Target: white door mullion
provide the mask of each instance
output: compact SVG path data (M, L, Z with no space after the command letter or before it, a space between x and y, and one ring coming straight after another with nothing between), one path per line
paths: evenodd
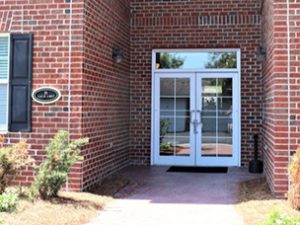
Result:
M199 120L199 124L197 128L197 134L195 134L195 150L196 148L195 155L196 153L195 161L195 165L200 165L202 140L202 120L201 116L202 108L202 80L201 76L198 75L200 74L196 74L196 83L195 81L196 89L197 91L195 92L196 98L196 110L198 110L197 113L197 119Z

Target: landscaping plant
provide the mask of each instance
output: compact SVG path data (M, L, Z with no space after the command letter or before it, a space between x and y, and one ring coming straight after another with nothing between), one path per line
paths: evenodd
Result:
M49 145L46 149L47 154L45 159L36 170L37 174L34 182L31 189L32 196L39 194L41 198L46 199L57 196L58 192L63 185L67 182L68 173L70 169L78 160L82 160L82 157L80 155L80 148L84 145L88 143L88 138L85 138L69 141L69 135L67 131L59 131L54 137L51 141Z
M18 201L18 195L15 193L4 193L0 195L0 212L11 212L15 210L16 210Z
M298 218L290 218L283 214L277 211L273 211L264 223L260 225L300 225L300 219Z
M292 207L295 209L299 210L300 208L300 147L299 147L293 156L290 163L289 168L290 181L291 181L290 187L288 195L288 200Z
M4 147L4 138L0 136L0 194L3 194L5 190L10 184L13 179L17 176L20 170L20 169L33 163L33 159L29 156L28 151L28 146L25 141L21 141L18 143L10 145Z

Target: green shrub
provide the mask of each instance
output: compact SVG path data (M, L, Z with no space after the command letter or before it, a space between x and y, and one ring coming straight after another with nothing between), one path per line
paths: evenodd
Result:
M25 141L21 141L18 143L10 145L6 147L4 147L4 138L0 136L0 194L4 193L5 189L9 186L11 182L18 174L18 173L22 167L29 165L33 163L33 159L29 156L28 151L28 146Z
M298 218L291 218L277 211L273 211L275 212L272 212L265 222L262 224L260 225L300 225L300 219Z
M17 205L18 201L18 195L15 193L4 193L0 195L0 212L11 212L15 210L16 210Z
M54 137L51 141L49 145L46 149L47 154L45 159L36 170L37 174L34 182L31 188L31 198L39 194L41 198L46 199L57 196L58 192L63 185L67 182L68 172L72 165L74 165L78 160L82 160L82 157L80 155L80 148L88 142L88 138L76 139L78 140L69 141L68 135L69 136L68 132L64 131L59 131Z

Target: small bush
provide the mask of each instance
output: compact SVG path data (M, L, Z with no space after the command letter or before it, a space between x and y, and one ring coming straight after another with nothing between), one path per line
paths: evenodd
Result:
M298 218L290 218L283 214L277 211L273 211L275 212L272 212L265 222L262 224L260 225L300 225L300 219Z
M25 141L21 141L18 143L10 145L6 147L4 147L4 138L0 136L0 194L4 193L5 189L9 186L13 178L14 179L18 174L18 173L22 167L29 165L33 163L33 159L29 156L28 151L28 146Z
M10 212L15 211L17 206L18 200L18 195L15 193L4 193L0 195L0 212Z
M291 162L289 166L289 171L291 182L290 190L289 191L288 196L288 200L292 207L295 209L299 210L300 208L300 146L292 157Z
M59 131L51 141L49 145L46 149L47 154L45 159L40 165L37 169L37 174L34 182L31 188L31 198L39 194L41 198L46 199L57 196L58 192L62 186L67 182L68 172L72 165L83 158L80 155L80 148L87 143L89 139L85 138L74 140L69 142L68 136L68 132L64 131Z

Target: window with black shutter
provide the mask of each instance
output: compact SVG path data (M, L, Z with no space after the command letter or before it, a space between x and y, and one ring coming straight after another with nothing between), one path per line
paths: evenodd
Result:
M11 131L31 131L31 91L32 69L32 34L0 34L0 133Z

